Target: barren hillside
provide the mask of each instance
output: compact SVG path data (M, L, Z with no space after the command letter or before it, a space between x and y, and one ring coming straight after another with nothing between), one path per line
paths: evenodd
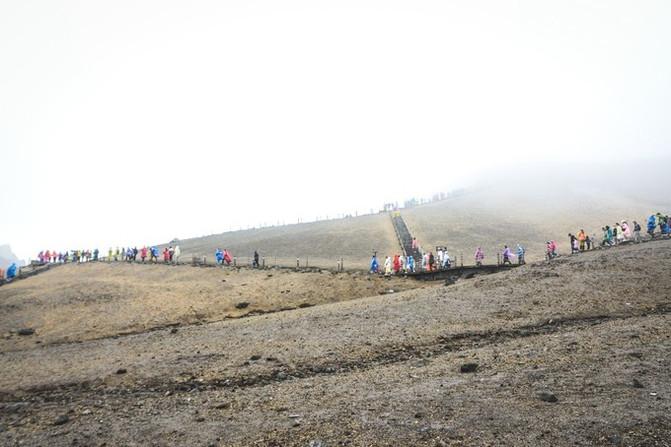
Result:
M532 191L508 190L502 192L500 188L491 187L467 192L461 196L401 211L411 232L426 250L433 250L436 245L446 245L453 256L464 256L464 263L472 264L475 250L478 246L482 247L490 262L494 262L505 245L513 247L520 243L527 248L527 260L542 260L545 255L545 240L556 240L560 245L560 253L570 253L568 232L575 234L582 228L600 243L602 238L601 226L608 225L613 226L616 222L637 220L643 228L650 213L659 210L665 211L671 209L671 203L664 204L619 195L611 196L585 191L581 194L561 190L536 193Z
M39 344L41 332L25 337L34 344L23 344L12 334L0 355L0 443L7 445L168 445L261 446L415 445L419 446L472 445L556 446L589 445L668 446L671 435L671 298L671 242L667 240L588 253L441 286L244 318L154 330L149 332L56 344ZM16 305L47 288L27 292L15 286L7 286ZM82 311L94 297L87 297L79 303ZM109 318L127 318L121 314L111 314Z
M601 227L625 220L636 220L644 227L648 215L658 211L671 214L671 200L659 187L659 179L666 177L665 164L641 163L603 166L573 164L545 167L524 167L484 178L463 194L449 199L401 210L411 232L426 250L446 244L452 256L464 257L464 263L472 264L474 251L479 245L483 248L489 262L494 262L504 245L514 246L519 243L528 248L527 259L544 259L545 241L553 239L560 243L560 251L565 253L569 250L567 233L584 229L600 243L602 236ZM242 262L248 262L255 248L271 262L294 266L297 257L319 266L334 268L337 258L344 257L346 267L366 268L372 251L376 249L381 256L392 255L400 250L388 214L381 214L344 219L228 233L180 241L185 253L212 256L216 247L232 249ZM632 176L638 179L635 183L628 183Z
M265 257L267 263L275 263L287 266L293 266L299 257L302 266L306 261L311 265L327 268L335 269L338 259L343 258L345 268L353 268L366 269L372 252L376 250L381 253L390 253L398 251L398 245L388 214L380 214L357 217L232 232L197 238L183 239L179 243L185 258L193 255L213 257L216 248L229 249L243 263L249 263L254 250L258 250L261 256Z

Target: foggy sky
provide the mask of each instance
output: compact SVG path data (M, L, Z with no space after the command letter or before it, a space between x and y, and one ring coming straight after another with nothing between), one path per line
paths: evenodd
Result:
M163 242L176 237L198 236L254 225L377 209L383 203L459 187L490 170L513 172L517 163L610 162L655 158L670 153L671 103L671 3L664 1L486 1L196 2L153 1L85 2L0 1L0 243L10 243L20 258L34 257L39 249L74 249Z

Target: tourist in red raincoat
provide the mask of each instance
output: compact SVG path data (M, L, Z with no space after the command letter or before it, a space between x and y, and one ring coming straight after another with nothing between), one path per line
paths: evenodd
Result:
M232 261L232 258L230 252L226 249L224 249L223 260L227 265L230 265Z
M393 262L393 269L395 274L398 274L400 270L401 266L399 255L394 255Z

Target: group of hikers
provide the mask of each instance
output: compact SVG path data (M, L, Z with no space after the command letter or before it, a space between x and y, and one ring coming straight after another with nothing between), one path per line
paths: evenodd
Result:
M606 225L601 228L602 232L600 247L609 247L628 242L640 243L643 238L641 233L642 229L641 225L635 220L630 224L625 219L620 222L616 222L613 226ZM669 217L660 213L656 213L649 216L647 223L647 233L652 240L656 237L668 237L671 232L669 224ZM596 236L591 237L582 229L576 234L568 233L571 254L575 254L597 248ZM549 240L548 245L548 258L556 257L556 244ZM550 244L555 245L551 251ZM655 231L659 226L659 234Z
M595 235L590 237L582 228L577 234L568 233L570 250L571 254L575 254L600 248L607 248L627 242L640 243L643 239L641 225L634 219L630 225L625 219L620 222L616 222L613 226L606 225L601 228L602 232L602 237L599 246ZM647 223L647 232L650 240L659 237L668 237L671 233L669 217L660 213L656 213L649 216ZM557 244L553 241L546 242L547 250L547 259L551 259L557 256ZM659 234L655 231L659 226Z
M79 263L103 260L132 262L153 263L178 264L181 254L180 247L170 245L161 250L156 246L137 248L109 248L107 259L101 259L99 250L76 250L60 252L49 250L40 251L37 256L40 264L61 263ZM386 257L383 263L379 263L376 252L371 258L369 272L387 275L414 273L420 271L429 272L453 268L454 261L449 254L446 247L436 247L436 253L423 251L414 237L412 243L412 252L421 254L417 259L412 255L404 256L400 254ZM603 235L599 245L596 236L590 236L582 229L575 234L568 234L571 253L575 254L597 248L614 246L626 242L642 242L641 225L635 220L630 225L626 219L612 226L606 225L602 228ZM649 216L647 223L647 233L650 239L671 236L671 222L668 215L657 213ZM497 263L508 265L512 264L515 257L520 265L525 263L526 250L520 243L514 251L506 245L497 257ZM215 260L218 265L230 265L235 262L230 250L217 248L215 252ZM9 281L17 276L19 269L16 263L12 263L6 271L0 270L0 280ZM546 259L552 259L558 256L558 246L555 240L546 241ZM485 253L479 246L474 253L475 266L484 266ZM259 268L259 253L254 251L252 267Z
M215 252L215 260L218 265L231 265L231 263L235 263L234 258L229 250L217 248ZM252 263L252 268L260 268L261 266L259 261L261 257L256 249L253 254ZM265 266L265 260L264 263Z
M178 264L181 253L179 245L174 246L170 245L161 251L157 246L148 247L144 245L140 250L136 247L121 248L117 247L115 251L109 247L107 261L109 262L113 261L137 262L139 256L139 261L143 263L149 262L152 263L158 263L162 261L165 264Z
M445 247L437 247L435 256L432 250L421 255L421 261L418 266L412 254L406 257L401 254L386 257L384 263L380 266L376 252L372 256L369 271L371 273L382 273L386 276L397 274L401 274L414 273L420 271L430 272L434 271L450 269L453 265L453 260ZM525 258L526 250L521 244L517 244L516 253L506 245L505 245L500 255L499 261L503 264L512 264L513 258L517 257L517 261L520 265L525 264ZM482 266L485 258L485 254L482 248L478 247L475 252L475 266ZM421 252L418 245L417 249Z
M420 271L434 271L452 268L453 262L445 247L436 247L436 255L431 251L426 252L421 255L421 261L418 266L414 257L410 255L406 257L402 255L387 256L381 265L375 252L370 261L369 272L387 275L414 273ZM613 226L606 225L602 227L603 235L600 245L596 236L589 236L583 228L575 234L568 233L571 255L603 247L608 247L627 242L638 243L642 241L641 228L640 224L635 220L630 224L625 219ZM657 213L649 216L647 223L647 232L651 240L657 237L669 237L671 233L671 221L668 216L661 213ZM512 264L515 256L519 265L525 264L526 249L519 243L514 251L506 245L501 252L497 261L503 265ZM550 260L555 258L559 255L557 242L549 239L546 243L546 259ZM485 255L481 247L478 247L475 252L475 265L480 266L484 265ZM414 237L411 244L413 252L423 252ZM655 231L659 227L659 234Z
M42 264L76 262L83 262L98 261L99 255L99 251L97 248L93 250L76 250L60 252L52 251L48 250L40 251L37 256L38 261Z

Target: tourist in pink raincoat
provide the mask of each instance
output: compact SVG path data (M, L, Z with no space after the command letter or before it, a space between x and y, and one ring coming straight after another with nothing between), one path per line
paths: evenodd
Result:
M632 233L630 228L627 222L622 220L621 227L624 239L628 241L629 239L630 241L632 237Z

